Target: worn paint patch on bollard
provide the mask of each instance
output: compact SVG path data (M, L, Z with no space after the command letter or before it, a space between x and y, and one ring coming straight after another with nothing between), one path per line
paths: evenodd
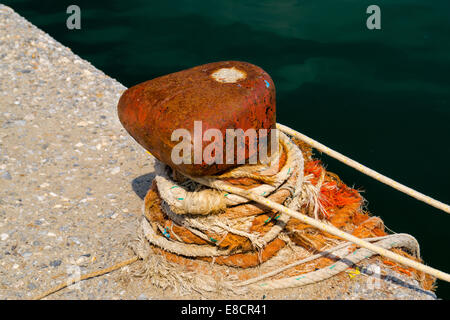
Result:
M230 163L225 162L208 164L203 160L199 163L195 162L193 152L191 164L182 163L176 165L171 158L171 151L178 141L171 141L172 133L177 129L183 128L187 130L194 136L194 121L201 121L202 132L211 129L219 129L223 138L223 146L226 146L226 129L254 130L267 129L266 142L270 141L271 131L276 124L275 89L272 79L266 72L258 67L249 63L236 61L225 61L207 64L170 74L147 81L132 87L125 91L118 102L118 115L123 126L134 139L158 159L181 172L192 176L209 175L215 174L238 165L235 152L235 159ZM245 139L245 159L249 159L255 151ZM202 140L202 150L212 142Z

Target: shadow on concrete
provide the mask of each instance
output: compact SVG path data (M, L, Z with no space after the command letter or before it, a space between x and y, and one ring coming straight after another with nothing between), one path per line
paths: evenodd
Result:
M152 182L155 176L155 172L153 172L138 177L132 180L132 188L135 193L143 200L148 191L151 187Z

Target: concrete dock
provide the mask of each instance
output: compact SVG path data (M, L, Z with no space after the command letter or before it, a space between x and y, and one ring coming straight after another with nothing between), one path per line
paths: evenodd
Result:
M72 277L104 268L131 257L133 253L125 244L138 227L142 214L142 200L153 178L153 159L123 130L116 113L117 102L125 87L106 75L21 17L8 7L0 5L0 287L0 299L28 299ZM283 290L236 298L269 299L435 299L435 294L419 290L417 281L409 281L401 275L388 269L381 289L366 287L367 275L351 276L343 274L317 284L295 289ZM169 290L164 290L131 277L126 282L126 269L81 282L76 286L62 290L52 295L47 299L172 299L229 298L214 294L180 296Z

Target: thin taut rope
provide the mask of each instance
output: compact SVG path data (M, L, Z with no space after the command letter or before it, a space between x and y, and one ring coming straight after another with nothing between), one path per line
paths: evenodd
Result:
M434 199L391 179L365 166L318 142L308 137L307 136L277 122L277 128L283 132L299 139L316 149L320 151L369 176L383 183L416 199L424 202L447 213L450 213L450 206L444 203Z
M139 256L133 256L133 257L124 261L118 263L110 267L89 273L82 276L78 279L69 279L62 283L36 296L31 299L34 300L40 300L71 285L81 281L99 276L106 274L131 264L139 260Z

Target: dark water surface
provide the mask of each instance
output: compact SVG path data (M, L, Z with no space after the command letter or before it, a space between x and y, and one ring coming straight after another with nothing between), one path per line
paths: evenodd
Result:
M244 60L260 66L272 76L277 89L277 120L300 131L382 173L446 203L450 202L449 138L450 106L450 1L409 0L373 1L358 0L336 1L332 0L264 1L148 1L142 0L114 1L52 1L12 0L3 1L40 28L106 73L128 86L159 76L197 65L220 60ZM450 255L447 250L450 242L450 216L377 182L330 158L322 156L330 171L336 172L349 184L365 190L369 210L383 219L393 231L413 234L421 245L423 257L428 265L450 272ZM382 30L366 29L366 8L373 3L381 7ZM66 25L66 9L72 3L81 7L81 30L67 30ZM450 298L450 285L439 280L437 293L440 298Z

